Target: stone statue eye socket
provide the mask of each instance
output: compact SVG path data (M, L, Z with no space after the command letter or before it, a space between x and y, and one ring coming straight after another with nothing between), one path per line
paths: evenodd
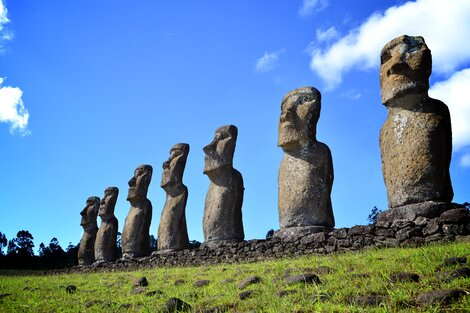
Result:
M391 59L391 54L388 52L384 52L381 56L381 64L383 64L387 62L387 61Z

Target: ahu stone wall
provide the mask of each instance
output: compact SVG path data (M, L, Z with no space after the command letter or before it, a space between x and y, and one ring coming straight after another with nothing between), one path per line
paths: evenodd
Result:
M133 259L120 259L115 262L105 263L96 263L80 270L84 271L107 270L120 270L141 268L187 266L230 263L253 262L283 257L292 257L313 254L324 254L345 251L353 251L368 248L410 246L414 247L435 242L449 242L457 240L470 240L470 212L465 208L456 208L446 211L435 218L417 217L414 221L397 218L394 222L380 221L374 225L358 226L335 229L331 232L307 233L298 233L280 238L275 237L264 240L251 240L239 242L228 242L214 248L206 246L201 248L164 252L165 253L155 252L150 256Z

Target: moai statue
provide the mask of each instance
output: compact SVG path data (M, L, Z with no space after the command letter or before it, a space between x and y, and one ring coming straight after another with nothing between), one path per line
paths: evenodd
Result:
M99 209L99 215L102 221L97 234L95 245L95 258L97 262L104 261L115 261L118 257L118 251L116 242L118 230L118 220L114 215L114 211L119 191L117 187L108 187L105 191L104 196L101 201Z
M444 103L428 96L429 82L429 77L431 73L432 61L431 53L423 38L404 35L394 39L385 45L381 53L380 81L382 102L388 110L388 116L380 132L380 147L384 180L387 188L389 208L394 210L394 218L400 218L413 219L417 216L433 217L448 209L453 196L453 191L449 171L452 149L452 139L450 115L448 108Z
M94 247L97 233L98 229L97 224L97 217L99 209L100 203L100 199L97 197L89 197L86 202L85 208L80 212L81 216L81 226L83 227L84 231L83 235L80 242L78 253L78 265L88 265L92 264L95 260Z
M282 148L284 153L279 172L278 181L278 204L280 229L275 235L281 237L303 233L311 233L331 230L335 224L330 195L331 193L334 176L331 152L328 146L316 140L316 129L321 107L321 93L313 87L302 87L287 93L283 98L281 106L281 113L278 134L278 146Z
M188 190L182 181L185 166L189 151L189 144L180 143L173 146L170 151L170 156L168 160L163 163L163 171L161 183L161 187L166 191L166 201L162 213L158 231L158 251L175 250L180 250L189 248L189 241L186 222L185 210L188 194Z
M237 127L230 125L220 127L216 130L213 141L203 148L205 155L205 160L204 173L210 178L210 185L206 196L203 219L204 246L215 247L222 243L229 241L244 241L244 233L242 219L242 206L244 190L242 175L237 170L233 168L233 158L238 132Z
M130 203L131 207L125 222L121 238L123 257L128 258L142 257L150 254L150 237L149 233L152 216L152 205L150 201L147 197L148 188L151 180L153 170L150 165L141 165L136 168L133 176L128 183L129 187L127 199Z

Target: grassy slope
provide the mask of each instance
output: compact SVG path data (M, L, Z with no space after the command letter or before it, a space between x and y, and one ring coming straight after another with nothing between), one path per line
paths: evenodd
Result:
M160 268L127 272L108 272L84 274L42 275L40 273L19 273L0 271L0 294L12 294L0 299L0 312L100 312L104 311L117 312L157 312L169 297L177 297L191 304L194 309L213 308L223 306L234 312L416 312L439 312L443 310L451 312L470 312L470 295L466 295L458 302L443 308L436 306L417 306L413 301L420 292L443 288L460 288L470 292L470 278L461 278L448 282L442 282L436 275L436 270L447 257L470 255L470 243L455 243L445 245L433 245L415 249L409 248L372 250L323 256L314 255L295 259L283 259L250 264L221 265L186 268ZM318 266L327 266L333 269L332 273L319 274L322 284L316 284L288 286L284 278L285 271L290 269L292 275L314 271ZM144 294L131 295L132 282L142 276L146 276L150 283L146 291L162 290L166 295L149 297ZM255 294L247 300L240 300L237 283L252 275L261 276L261 283L249 286L244 290L256 290ZM377 293L386 296L387 301L379 306L365 307L353 304L356 296ZM418 283L390 283L388 279L389 275L400 271L407 271L419 274L421 279ZM193 282L203 279L211 280L208 286L201 287L193 287ZM77 286L78 290L73 294L68 294L64 287L70 284ZM278 297L279 290L295 290L295 292L284 297ZM232 278L234 282L226 284L220 282L226 278ZM180 278L186 282L175 287L174 282ZM318 301L321 294L326 295L326 300ZM354 274L370 274L369 278ZM129 308L120 307L123 304L131 304Z

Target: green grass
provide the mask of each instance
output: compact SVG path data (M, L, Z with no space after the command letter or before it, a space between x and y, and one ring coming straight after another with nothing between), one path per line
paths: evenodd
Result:
M11 294L0 299L0 312L158 312L170 297L177 297L189 303L195 312L205 309L223 307L232 312L470 312L470 278L461 278L448 282L442 282L435 274L446 257L470 255L470 243L454 243L443 245L432 245L419 248L403 248L371 250L322 256L314 255L292 259L284 259L248 264L222 264L210 266L179 268L160 268L123 272L105 272L81 274L59 274L51 275L33 271L29 272L0 271L0 294ZM420 292L445 288L461 288L468 294L450 306L418 306L414 300ZM314 284L287 286L284 277L286 269L292 274L312 272L319 266L328 266L334 270L330 273L318 274L322 282L319 286ZM131 295L132 282L145 275L149 282L146 292L157 290L164 292L164 296ZM252 275L261 276L261 283L249 286L244 290L256 290L250 299L240 300L237 283ZM419 283L392 283L387 279L391 274L400 271L414 272L420 275ZM359 306L353 300L358 296L373 293L383 295L386 301L377 306ZM210 280L210 284L203 287L193 287L193 282L203 279ZM65 287L71 284L77 286L75 294L67 294ZM293 290L296 292L283 297L277 295L280 290ZM229 277L235 281L224 285L220 281ZM185 283L175 286L174 282L181 278Z

